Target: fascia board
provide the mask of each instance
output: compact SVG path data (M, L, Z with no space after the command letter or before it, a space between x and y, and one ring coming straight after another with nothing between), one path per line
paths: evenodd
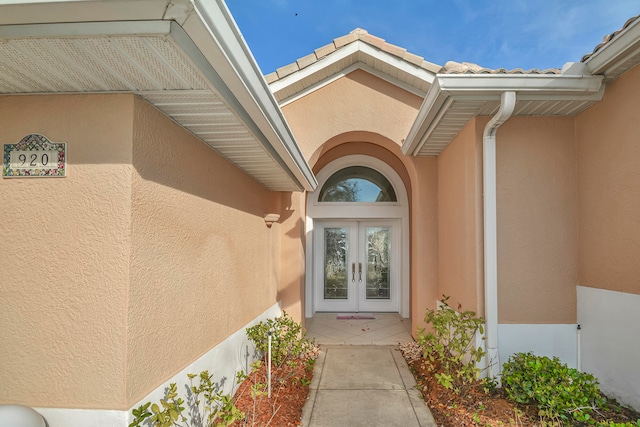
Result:
M0 25L50 23L90 22L101 21L114 21L159 20L163 19L166 10L171 1L167 0L0 0Z
M426 93L389 75L375 69L361 62L357 62L338 73L310 86L304 90L280 101L279 104L281 108L306 96L320 89L357 70L362 70L404 90L421 98L425 97Z
M404 60L396 56L387 53L363 41L358 41L358 47L361 52L389 65L396 68L401 71L416 77L432 84L435 78L436 74Z
M302 69L270 84L270 88L273 93L276 93L289 86L293 85L334 64L356 53L358 49L357 44L354 42L348 45L347 45L327 56L318 60L318 61L309 66Z
M506 91L514 91L518 93L540 93L559 94L565 93L570 94L583 94L599 92L604 76L547 75L533 74L516 75L496 74L487 75L481 74L457 74L455 75L438 75L437 79L441 90L454 94L483 94L494 96Z
M240 111L243 120L247 123L258 140L263 146L288 173L301 189L312 190L317 186L317 182L290 129L258 66L245 43L223 0L195 2L195 13L184 23L183 28L210 64L215 64L215 70L242 107Z
M607 74L608 70L617 68L618 64L625 62L626 59L640 53L640 19L636 21L619 33L615 38L593 54L584 62L588 70L593 74ZM613 79L618 76L612 76Z
M402 146L402 154L415 156L423 145L438 119L448 107L451 103L450 94L446 91L441 90L438 79L436 79L430 88L424 101L418 112L418 114Z
M387 53L359 40L356 40L312 64L300 70L274 82L269 86L274 93L300 82L318 72L353 55L364 55L389 65L396 68L401 72L407 73L431 84L432 84L435 78L435 74ZM364 62L359 56L354 61Z

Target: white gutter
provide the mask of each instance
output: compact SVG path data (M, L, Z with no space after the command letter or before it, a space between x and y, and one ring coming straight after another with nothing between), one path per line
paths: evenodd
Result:
M456 125L460 131L468 121L462 119L466 116L469 120L480 113L479 103L497 101L503 92L517 91L519 101L555 101L559 104L576 101L593 102L601 100L604 90L602 83L603 76L563 73L565 74L438 74L426 96L415 120L402 146L403 154L417 156L430 138L453 103L469 102L472 107L456 112ZM446 141L442 147L443 150L450 141ZM450 126L446 129L450 132L454 130Z
M485 299L485 328L487 352L486 360L487 364L487 371L490 378L495 378L500 370L500 364L498 348L498 292L497 269L497 213L496 190L496 134L499 127L510 118L514 110L516 101L516 93L511 91L501 93L501 104L498 112L486 125L483 135L483 177L484 199L484 253Z
M606 82L614 79L637 64L639 63L640 49L640 19L636 19L625 28L622 29L615 37L600 48L591 54L583 61L586 66L588 71L592 74L603 74Z

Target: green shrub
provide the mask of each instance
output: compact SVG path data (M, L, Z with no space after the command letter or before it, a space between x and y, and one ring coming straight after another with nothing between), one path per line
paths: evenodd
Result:
M481 347L475 347L476 333L484 334L483 324L484 320L476 316L474 311L456 311L447 304L449 297L443 296L440 308L436 310L427 309L425 317L425 323L431 326L433 330L425 334L425 328L419 330L417 342L424 348L423 357L432 363L432 367L440 371L435 374L439 384L459 394L463 392L478 379L480 371L477 365L485 354Z
M252 340L258 350L265 356L268 350L268 334L270 330L272 334L272 347L271 351L273 364L279 365L290 358L296 358L303 357L314 348L314 342L306 337L305 333L301 325L296 322L283 311L282 316L264 321L256 325L246 329L247 336Z
M533 403L537 404L541 418L549 425L574 421L589 422L591 418L591 412L604 404L605 400L600 393L597 379L593 375L569 368L556 357L552 358L536 356L531 353L519 353L511 356L503 366L502 383L509 398L518 403Z
M198 375L194 374L187 374L191 383L189 400L188 404L192 417L191 421L184 415L185 401L178 396L176 383L171 383L165 394L165 398L160 400L160 404L148 402L132 410L134 418L128 427L140 427L145 420L153 427L195 426L202 427L220 427L229 426L235 421L244 419L244 414L236 408L232 397L219 391L219 385L212 381L212 377L206 369ZM199 378L197 385L192 384L195 378Z

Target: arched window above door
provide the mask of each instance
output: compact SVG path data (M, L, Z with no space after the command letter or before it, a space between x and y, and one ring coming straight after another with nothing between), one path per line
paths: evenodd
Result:
M365 203L380 202L397 202L397 198L393 186L387 178L379 172L371 168L363 166L349 166L336 172L327 179L320 192L318 199L319 202L361 202Z

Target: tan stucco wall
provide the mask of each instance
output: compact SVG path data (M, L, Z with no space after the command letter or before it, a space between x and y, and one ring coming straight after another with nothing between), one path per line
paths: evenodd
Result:
M412 179L411 240L411 309L412 331L415 336L417 328L423 328L426 308L435 309L438 296L438 236L437 161L435 157L412 158L413 168L409 170Z
M578 168L580 229L579 278L580 285L616 291L640 294L640 203L640 123L637 116L640 106L640 67L636 67L608 85L602 101L576 117L576 128L578 151Z
M0 252L0 385L0 402L52 407L99 408L121 407L125 401L126 347L130 234L132 135L133 98L125 95L62 96L0 96L0 144L15 143L30 133L41 133L53 141L67 143L68 169L66 178L0 179L0 234L3 248Z
M155 109L134 95L0 97L0 142L12 144L31 132L68 143L68 176L62 179L0 179L0 210L4 251L0 251L1 344L0 401L48 407L124 410L276 303L280 273L280 224L267 228L263 218L266 213L280 213L282 195L270 192Z
M383 136L399 145L408 133L422 102L421 98L364 71L357 70L283 107L283 111L305 156L312 165L316 162L318 155L317 150L323 144L336 136L355 131L365 131Z
M576 322L576 298L578 243L578 215L576 147L574 140L574 119L569 117L547 117L535 118L513 117L500 128L497 134L497 191L499 323L524 323L557 324Z
M304 193L286 193L281 193L280 220L280 246L279 251L281 255L280 262L280 275L278 281L277 299L280 303L283 310L297 321L304 323L305 279L305 247L306 241L304 220L305 216L306 198Z
M133 180L131 281L128 320L128 403L134 402L257 316L275 303L277 270L280 256L271 254L272 235L278 236L278 225L270 229L265 225L263 215L279 207L279 198L270 192L142 100L137 99L134 120Z
M456 309L459 305L465 310L471 310L484 316L483 268L482 155L482 128L474 118L438 157L438 255L439 289L438 300L444 295L450 297L449 304Z

